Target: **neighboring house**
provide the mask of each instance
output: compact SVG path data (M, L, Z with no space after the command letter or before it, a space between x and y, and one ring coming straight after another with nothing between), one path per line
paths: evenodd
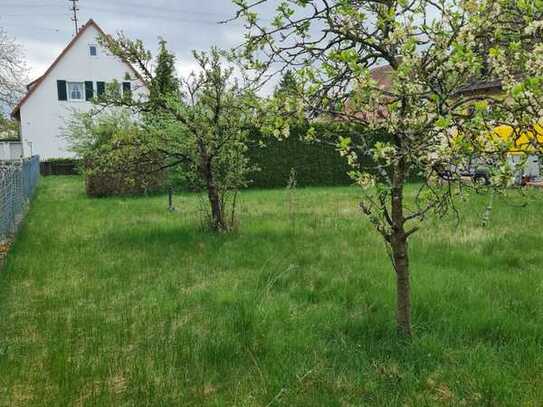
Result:
M541 156L530 150L530 146L529 138L523 135L515 143L516 147L510 150L509 159L510 163L515 164L519 162L523 157L527 156L527 161L523 169L523 174L516 174L517 182L521 182L523 175L535 180L540 179L542 175L541 166ZM493 96L498 97L504 94L501 80L478 80L458 90L458 94L470 96ZM372 79L376 81L379 87L386 90L392 86L391 75L392 69L388 64L372 69L371 74ZM507 126L499 126L494 131L494 137L499 137L505 140L511 140L513 129ZM537 136L541 143L543 141L543 130L540 126L536 126Z
M28 85L26 94L12 112L12 117L20 122L21 138L25 157L38 154L42 161L59 158L74 158L64 137L64 129L74 111L87 111L92 108L92 98L103 93L107 84L116 81L121 84L123 92L131 92L135 95L146 95L147 91L136 70L128 63L112 55L108 50L98 43L99 36L105 33L91 18L81 29L43 75Z

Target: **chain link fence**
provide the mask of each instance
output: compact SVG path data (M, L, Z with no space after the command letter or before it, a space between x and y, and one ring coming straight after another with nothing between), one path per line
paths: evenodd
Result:
M28 159L8 161L0 161L0 243L4 242L14 235L15 235L22 220L26 209L32 197L39 178L39 157L35 156Z

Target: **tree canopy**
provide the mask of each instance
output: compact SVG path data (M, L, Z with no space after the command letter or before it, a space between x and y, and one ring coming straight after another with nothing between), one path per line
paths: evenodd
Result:
M258 12L271 1L233 0L238 7L237 18L245 19L247 26L245 42L237 51L258 80L265 82L290 69L296 73L297 92L274 98L267 110L277 112L270 125L276 135L288 134L289 119L294 116L317 119L329 118L353 125L352 136L337 139L337 146L352 168L351 176L362 188L361 208L382 235L388 247L398 282L397 330L404 335L411 335L408 240L429 213L444 215L453 205L457 189L452 185L462 183L462 173L474 160L487 166L492 176L492 188L499 189L510 184L516 170L506 158L511 146L521 135L534 134L536 124L541 117L542 71L541 37L543 5L540 1L482 0L288 0L278 2L275 18L269 24ZM413 175L422 181L414 202L409 202L404 195L404 186ZM491 80L499 82L502 92L498 95L487 92L473 92L474 86ZM496 126L509 125L515 135L508 140L493 136ZM360 125L368 131L378 131L388 136L388 141L370 139L358 130ZM372 172L363 167L364 157L370 157L378 163ZM310 130L308 139L323 137ZM529 139L538 149L538 137ZM436 181L449 185L440 188Z
M3 108L12 108L17 101L21 96L24 90L24 82L26 74L26 69L23 57L21 46L0 27L0 115L3 114Z

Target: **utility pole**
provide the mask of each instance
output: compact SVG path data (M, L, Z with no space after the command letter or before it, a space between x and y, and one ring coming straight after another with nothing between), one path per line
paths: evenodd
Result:
M73 11L73 15L71 19L74 23L75 33L74 31L74 36L78 34L79 30L78 17L78 13L79 9L78 4L79 0L67 0L72 3L72 6L70 7L70 11Z

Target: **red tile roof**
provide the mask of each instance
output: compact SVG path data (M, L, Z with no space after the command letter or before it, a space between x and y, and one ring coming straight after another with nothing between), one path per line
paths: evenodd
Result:
M372 79L375 80L380 88L385 90L389 89L392 85L391 76L392 69L390 65L384 65L372 69L370 72ZM468 85L458 89L457 93L474 92L491 89L501 89L502 85L502 80L492 79L494 80L488 79L490 80L475 80Z

